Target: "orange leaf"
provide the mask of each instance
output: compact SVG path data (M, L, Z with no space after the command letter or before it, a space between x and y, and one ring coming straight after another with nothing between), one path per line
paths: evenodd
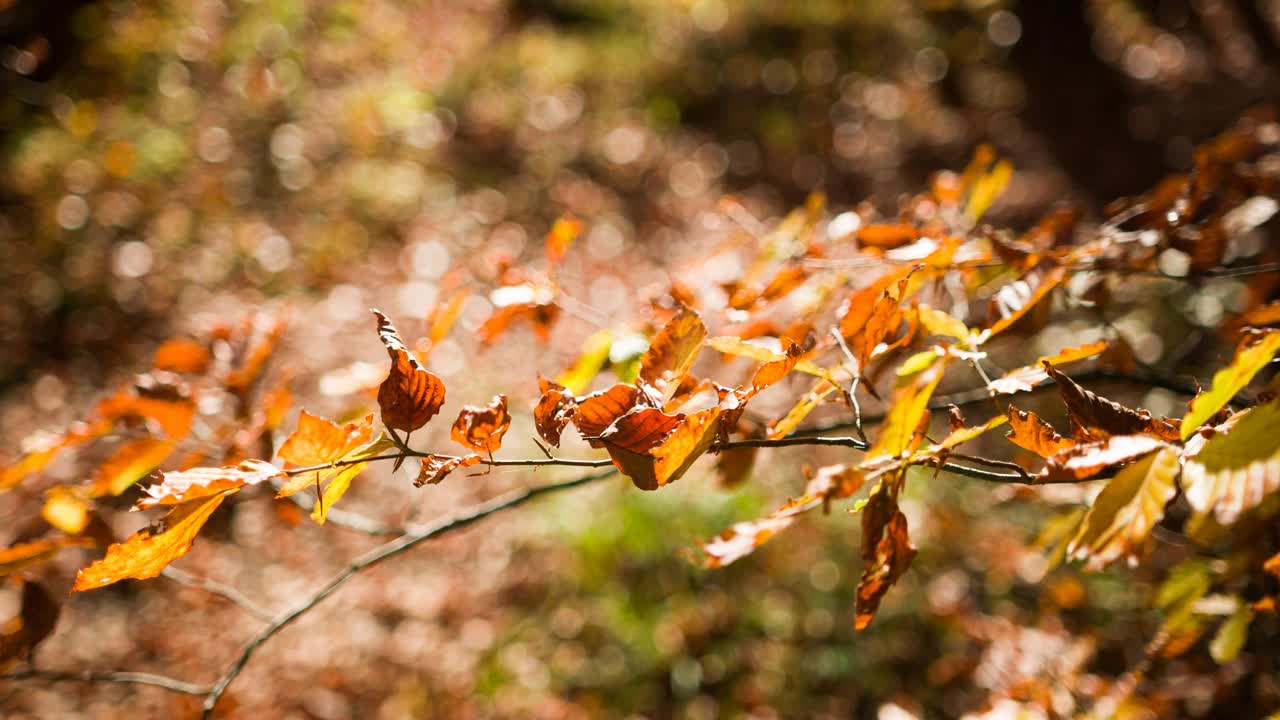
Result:
M891 249L905 245L916 240L919 235L919 230L915 226L908 224L901 223L897 224L875 224L862 226L854 233L858 243L862 246L884 249Z
M1007 436L1014 444L1043 458L1049 457L1074 446L1075 442L1058 434L1051 425L1040 418L1033 412L1023 412L1010 405L1008 414L1010 426Z
M914 272L915 267L905 267L892 272L886 273L875 280L871 285L856 291L846 300L840 313L841 318L839 327L841 335L847 342L851 342L863 330L871 316L882 293L894 283L904 279Z
M864 630L873 619L883 597L908 569L917 552L910 540L906 516L898 509L896 499L883 482L874 489L863 511L862 526L862 550L864 568L856 593L856 611L855 626L857 630Z
M1163 441L1148 435L1118 435L1100 441L1078 444L1060 451L1046 458L1046 465L1037 478L1037 483L1074 482L1090 478L1104 470L1114 468L1166 446Z
M310 414L304 409L300 414L297 430L286 439L277 454L286 463L303 467L328 463L342 457L357 447L370 441L372 437L373 415L368 415L360 421L340 426L324 418Z
M228 489L260 484L282 475L281 470L270 464L259 460L247 460L234 467L215 468L201 467L179 472L164 472L162 482L143 489L147 496L137 502L134 509L144 509L160 505L176 505L198 498L219 493Z
M824 379L817 382L812 389L803 395L784 417L770 425L768 437L772 439L779 439L787 436L827 397L837 390L836 385Z
M484 459L476 453L463 456L451 456L431 455L421 460L421 469L419 475L414 482L415 487L420 487L426 484L436 484L440 482L451 472L460 467L469 467L480 463Z
M77 536L57 536L52 538L36 540L16 545L0 550L0 577L8 576L30 567L49 561L65 547L93 547L96 543L92 538Z
M1056 366L1082 360L1105 352L1109 348L1105 340L1072 348L1067 348L1054 355L1040 357L1035 365L1023 367L1008 372L1003 376L993 381L987 387L992 394L1013 394L1024 391L1030 391L1037 385L1048 380L1049 376L1044 366L1045 363Z
M411 432L421 427L438 413L445 400L445 385L438 377L426 370L404 344L394 327L384 314L375 309L374 313L377 319L379 336L392 360L391 370L387 378L379 387L378 400L384 425L394 429Z
M505 394L499 394L494 397L488 406L480 407L467 405L462 408L451 430L451 439L473 450L491 454L500 448L503 436L510 426L511 418L507 410L507 399Z
M211 515L228 495L238 490L232 489L180 505L151 527L139 531L124 542L111 545L102 559L79 571L72 590L77 592L100 588L127 578L146 579L159 575L165 567L188 552L196 536Z
M605 390L578 399L576 412L571 420L584 437L597 437L603 434L616 420L635 406L642 395L635 386L619 383Z
M446 304L437 304L427 318L428 336L430 343L427 354L434 350L447 335L455 323L465 302L471 296L471 289L463 288L453 294Z
M547 234L545 241L546 248L546 255L548 262L554 265L560 261L571 244L580 234L583 228L583 223L571 214L566 214L555 221Z
M576 400L568 388L539 376L539 384L542 395L534 411L535 428L541 437L554 447L559 447L562 432L577 411Z
M495 311L476 332L479 340L486 345L492 344L515 320L526 319L532 323L537 338L544 343L549 340L552 327L560 315L560 308L555 302L557 290L553 286L526 284L499 287L491 293L490 300L495 307Z
M225 382L228 388L237 393L242 394L248 391L264 370L267 362L275 351L286 325L286 318L282 315L274 319L269 329L251 345L239 366L229 372Z
M707 335L707 331L697 313L686 308L682 308L655 336L640 360L639 381L654 387L664 399L669 398L693 365Z
M172 452L173 447L170 442L149 437L145 437L128 442L117 449L110 458L101 464L96 471L92 491L95 496L110 494L119 495L164 462Z
M211 359L210 353L204 345L193 340L184 338L166 341L156 351L153 362L154 369L180 373L203 373L207 368Z
M1061 283L1065 276L1065 269L1060 266L1054 266L1046 270L1029 272L1020 279L1012 282L998 290L990 302L990 313L1000 317L981 335L984 341L1010 327L1049 295L1051 291Z

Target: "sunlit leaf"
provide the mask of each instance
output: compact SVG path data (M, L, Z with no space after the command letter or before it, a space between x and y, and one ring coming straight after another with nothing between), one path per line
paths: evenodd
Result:
M495 396L487 406L481 407L468 405L463 407L451 429L451 439L473 450L491 454L500 448L503 436L510 427L511 417L507 410L507 399L504 393Z
M945 358L939 358L914 374L898 378L888 413L880 429L880 434L866 456L869 460L881 457L901 457L915 442L923 432L920 427L928 412L928 403L943 374L946 363Z
M669 398L691 368L698 355L708 332L696 312L682 308L653 338L641 359L639 380L655 388L664 399Z
M169 457L174 446L168 441L147 437L130 441L120 447L104 462L98 467L93 480L93 494L98 495L119 495L155 469Z
M528 320L531 324L539 341L546 342L550 339L551 329L559 317L561 310L555 301L558 292L554 286L543 284L526 283L496 288L490 295L490 301L496 309L476 332L477 337L484 345L492 345L516 320Z
M832 382L825 380L819 380L810 391L806 392L784 417L770 425L768 437L773 440L788 436L820 403L837 390L837 386Z
M951 337L961 341L967 341L970 336L970 330L964 323L942 310L936 309L926 304L920 304L917 309L919 313L921 323L930 334Z
M1112 469L1166 446L1163 441L1148 435L1116 435L1100 441L1077 444L1048 457L1044 468L1040 473L1036 481L1045 483L1072 482L1088 479L1105 470Z
M1072 560L1086 560L1088 570L1099 570L1122 557L1136 562L1151 530L1164 516L1165 507L1177 492L1176 480L1179 469L1178 452L1166 446L1121 469L1097 497L1067 550Z
M814 498L806 496L788 502L768 516L754 521L739 522L728 528L712 539L700 544L704 555L704 566L708 568L722 568L750 554L778 533L792 525L798 515L817 506L818 501Z
M385 435L377 440L355 449L338 460L343 463L337 468L325 487L322 496L312 509L311 518L316 522L323 525L326 521L329 510L345 495L354 479L366 468L368 463L355 461L380 455L383 451L396 447L395 443ZM315 478L314 474L309 473L299 476Z
M556 219L545 238L545 248L547 260L552 264L559 263L569 247L582 231L583 223L576 217L566 214Z
M989 392L993 394L1011 394L1028 391L1049 379L1049 374L1045 367L1045 362L1055 367L1099 355L1108 349L1107 342L1100 341L1072 348L1067 348L1054 355L1040 357L1034 365L1022 367L1008 372L988 385Z
M36 540L19 544L0 550L0 577L7 576L51 560L63 549L69 547L93 547L96 543L92 538L77 536L57 536L52 538Z
M602 435L613 422L637 405L641 392L634 386L620 383L607 389L578 399L578 406L572 421L584 437L596 437Z
M1215 374L1210 390L1196 396L1192 401L1188 412L1181 423L1181 439L1186 440L1201 426L1208 421L1251 381L1254 376L1271 361L1280 348L1280 332L1271 332L1262 336L1259 341L1238 351L1230 364Z
M79 489L64 487L55 487L47 491L45 502L41 511L41 517L53 527L70 535L77 535L82 533L90 523L93 512L87 499Z
M982 217L1007 186L1013 174L1013 166L1007 161L1001 160L987 173L981 175L974 179L970 187L965 210L965 214L971 222L975 222Z
M215 468L199 467L183 471L162 473L163 481L143 489L147 496L137 502L135 508L142 509L163 505L176 505L209 495L217 494L229 489L260 484L280 476L282 471L269 463L258 460L247 460L234 467Z
M919 230L913 225L902 223L895 224L874 224L862 226L855 231L854 235L860 246L884 249L890 249L900 247L916 240L919 236Z
M304 408L299 415L298 429L285 440L277 455L287 463L303 467L328 463L345 455L355 448L372 440L373 416L369 415L358 421L340 426L326 419L310 414Z
M1053 427L1032 412L1023 412L1010 405L1009 412L1010 430L1006 435L1014 444L1043 458L1049 457L1074 446L1075 442L1058 434Z
M139 531L124 542L111 545L103 558L78 572L72 591L83 591L100 588L128 578L147 579L159 575L167 565L187 553L200 529L228 495L238 491L233 489L176 506L170 513L151 527Z
M418 429L438 413L445 400L445 386L442 380L425 369L414 355L406 347L392 324L381 312L376 309L372 311L377 319L379 336L386 348L392 363L389 375L379 388L378 399L383 422L387 427L408 432Z
M770 363L781 361L785 359L786 355L757 344L745 341L738 337L728 336L711 337L705 344L724 354L747 358L761 362ZM834 382L829 370L825 369L806 359L798 359L794 366L795 370Z
M992 298L990 304L990 312L998 318L980 336L983 342L1009 328L1049 296L1050 292L1062 282L1065 276L1065 268L1056 265L1044 270L1034 270L1003 287Z
M455 323L466 301L472 294L469 288L461 288L452 294L447 302L435 305L427 318L427 335L430 345L426 351L427 356L434 351L447 336Z
M1208 440L1199 435L1186 444L1183 483L1188 503L1199 514L1213 513L1220 524L1228 525L1236 521L1242 513L1255 507L1280 487L1280 398L1235 414Z

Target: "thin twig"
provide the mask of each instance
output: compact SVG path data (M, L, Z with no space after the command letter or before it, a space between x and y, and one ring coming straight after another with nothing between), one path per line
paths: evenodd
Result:
M34 679L55 682L71 681L76 682L137 684L153 686L178 693L201 696L211 692L213 686L195 684L165 676L147 673L118 671L112 672L74 672L43 670L30 668L0 675L0 681L7 680L17 681Z
M281 614L245 645L240 654L206 693L202 717L210 718L217 703L257 650L271 638L330 595L361 571L401 553L428 539L466 526L497 512L514 507L540 496L589 484L616 475L615 469L557 483L513 491L434 522L414 528L357 558L296 607Z
M223 597L256 617L265 621L269 621L276 617L274 613L258 605L234 587L213 580L192 575L171 565L162 570L162 576L179 584L198 589Z

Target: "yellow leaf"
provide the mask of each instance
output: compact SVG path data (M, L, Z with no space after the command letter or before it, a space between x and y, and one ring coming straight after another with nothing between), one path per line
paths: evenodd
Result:
M95 475L93 490L95 495L119 495L157 467L171 454L173 447L170 442L148 437L144 437L129 442L119 447L113 455L99 467Z
M882 426L880 435L865 457L869 460L884 457L899 457L912 446L919 433L921 424L928 412L928 403L943 374L946 363L945 358L940 358L911 375L899 377L889 411Z
M585 342L581 353L572 367L559 375L555 382L567 388L575 395L580 395L586 392L595 378L608 360L613 341L613 333L607 330L600 330L589 337Z
M918 309L920 321L931 334L949 337L962 341L969 340L970 330L964 323L942 310L936 309L926 304L919 304Z
M54 538L31 541L0 550L0 577L4 577L50 560L66 546L92 547L95 543L91 538L72 536L60 536Z
M61 531L70 535L77 535L83 532L90 522L91 514L88 502L76 491L67 487L53 487L46 493L46 500L41 513L46 522Z
M1068 553L1072 560L1086 560L1088 570L1099 570L1123 556L1136 560L1152 528L1163 517L1166 505L1176 493L1176 479L1179 467L1178 454L1173 448L1164 447L1125 467L1107 484L1085 516L1074 538L1068 547Z
M783 359L787 356L770 349L732 336L721 336L710 338L705 344L722 353L739 357L743 357L761 362L775 362ZM801 359L794 366L795 370L835 383L830 370L823 368L808 360Z
M326 486L320 501L312 509L311 518L322 525L326 522L328 512L346 493L355 477L359 475L367 466L368 462L360 462L339 467ZM354 450L339 461L349 461L375 457L385 450L396 447L394 442L384 435L377 440Z
M102 559L79 571L72 590L77 592L100 588L128 578L147 579L159 575L170 563L186 554L190 549L196 536L211 515L228 495L239 490L231 489L215 495L209 496L178 506L155 525L140 530L124 542L111 545Z
M1001 160L987 173L977 178L974 182L968 197L965 213L970 220L975 222L981 218L1008 185L1013 173L1012 165L1007 161Z
M1280 332L1267 333L1259 342L1239 351L1229 366L1215 373L1210 391L1196 396L1191 402L1190 409L1181 424L1181 437L1185 441L1201 426L1209 420L1252 380L1257 373L1271 361L1280 348Z
M1280 488L1280 398L1234 415L1213 437L1205 441L1201 435L1188 442L1185 453L1189 458L1184 468L1183 483L1188 503L1200 516L1213 512L1218 522L1225 525L1235 522L1242 513L1260 504L1263 499Z

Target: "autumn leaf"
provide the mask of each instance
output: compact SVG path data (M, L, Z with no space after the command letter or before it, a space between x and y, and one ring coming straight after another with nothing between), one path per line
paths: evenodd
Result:
M490 301L496 309L475 333L484 345L492 345L516 320L527 320L532 323L537 338L543 343L549 340L552 327L560 315L560 309L555 302L558 290L553 286L543 284L525 283L496 288L490 295Z
M972 179L969 189L965 210L966 217L972 222L977 222L986 212L1007 186L1013 175L1013 167L1008 161L1002 160L995 164L991 170Z
M641 393L635 386L619 383L605 390L577 399L577 410L571 420L584 437L597 437L603 434L617 419L636 406L641 397Z
M1003 415L997 415L980 425L954 427L950 433L942 440L923 449L916 454L920 457L935 457L950 451L962 444L966 443L984 434L990 430L1003 425L1010 419Z
M1074 482L1087 479L1105 470L1117 467L1166 446L1160 439L1147 435L1116 435L1104 440L1078 444L1060 451L1046 458L1046 466L1038 475L1036 482L1043 483Z
M168 458L172 452L173 446L170 442L149 437L145 437L130 441L120 447L104 462L98 468L93 478L93 495L119 495L151 472Z
M427 328L427 337L430 343L424 354L429 355L448 335L459 315L465 302L472 294L470 289L462 288L453 293L447 302L436 304L428 315L426 322Z
M158 576L165 567L188 552L198 532L227 496L238 490L232 489L176 506L170 513L151 527L140 530L124 542L111 545L103 558L78 572L72 591L77 592L101 588L124 579L146 579Z
M1239 350L1229 365L1215 373L1210 390L1193 398L1188 412L1181 423L1181 439L1185 441L1201 426L1208 421L1234 398L1237 393L1244 389L1256 374L1269 363L1280 349L1280 332L1269 332L1252 345Z
M25 658L29 661L36 647L54 631L60 612L60 605L42 584L26 580L22 585L21 602L19 615L0 630L0 669L6 668L15 661Z
M1007 436L1014 444L1043 458L1047 458L1074 446L1075 442L1058 434L1054 428L1034 413L1021 411L1010 404L1009 413L1010 429Z
M639 381L654 387L664 400L670 397L693 365L707 335L707 331L697 313L686 308L682 308L655 336L640 360Z
M1123 557L1128 557L1131 562L1136 562L1150 532L1164 515L1165 507L1177 492L1176 478L1179 472L1179 456L1173 448L1163 447L1121 469L1096 498L1067 549L1068 554L1072 560L1087 560L1086 568L1094 572Z
M788 339L782 343L787 349L781 354L767 347L732 336L719 336L708 339L706 345L724 354L747 358L768 364L786 360L794 352L788 348L800 347ZM832 372L802 357L796 359L793 368L798 371L834 382Z
M300 412L298 428L285 440L277 454L281 460L294 466L305 467L329 463L344 456L356 448L370 441L372 437L373 416L369 415L358 421L340 426L326 419L310 414L305 409Z
M882 249L891 249L900 247L914 241L919 235L919 230L913 225L902 223L896 224L874 224L862 226L855 231L854 235L860 246Z
M1150 434L1167 441L1179 440L1177 429L1172 423L1154 418L1146 411L1133 410L1085 389L1047 363L1045 367L1050 377L1056 382L1072 420L1081 427L1091 431L1100 431L1105 435Z
M588 337L584 343L580 354L571 366L556 378L557 383L564 386L574 394L582 394L589 388L592 382L609 361L614 335L608 330L600 330Z
M1063 350L1055 355L1039 357L1036 364L1015 369L988 384L988 391L992 394L1013 394L1030 390L1049 379L1049 374L1044 366L1046 363L1055 367L1099 355L1108 349L1108 344L1102 341Z
M494 397L488 406L480 407L467 405L463 407L451 429L451 439L473 450L491 454L500 448L503 436L509 428L512 419L507 410L507 399L505 394L499 394Z
M92 538L77 536L56 536L51 538L35 540L19 544L0 550L0 577L4 577L52 559L63 549L69 547L93 547L96 543Z
M394 327L384 314L376 309L372 311L377 319L379 336L385 347L392 362L390 373L379 388L378 399L383 423L388 427L406 432L411 432L423 426L439 411L445 400L445 386L442 380L424 368L413 353L405 346Z
M906 516L898 509L897 501L889 485L882 482L873 489L862 512L862 550L864 569L856 591L856 611L855 626L857 630L864 630L874 618L883 597L909 567L917 552L909 538Z
M242 395L248 392L261 375L279 343L287 323L287 316L282 313L273 319L265 331L253 338L247 350L241 358L239 364L230 371L225 380L226 386L233 392Z
M788 412L784 417L771 424L768 435L769 439L779 439L787 436L824 400L838 389L834 383L826 380L819 380L810 391L806 392Z
M913 266L900 268L882 275L866 287L852 293L839 312L840 317L839 332L846 341L851 343L856 336L863 331L877 306L877 302L883 293L895 283L907 278L918 268Z
M990 313L999 318L979 335L983 343L1010 327L1046 298L1052 290L1060 284L1065 277L1065 268L1056 265L1047 269L1031 271L1018 280L1012 282L998 290L990 302Z
M200 467L178 472L165 472L161 482L143 489L147 496L136 503L135 509L144 509L160 505L176 505L202 497L223 492L229 489L260 484L282 475L282 471L269 463L258 460L246 460L237 466L220 468Z
M483 461L483 457L475 453L462 456L431 455L422 459L420 473L413 483L417 488L427 484L438 484L451 472L461 467L473 466Z
M46 491L46 499L41 511L41 517L53 527L70 535L77 535L82 533L90 523L93 512L85 495L80 489L58 486Z
M724 567L750 554L775 535L793 524L795 519L795 515L771 516L752 521L736 523L711 540L700 545L705 557L704 566L711 569Z
M921 433L920 427L928 412L928 403L943 374L947 358L936 358L917 372L898 379L888 414L882 424L879 436L865 457L870 460L882 457L901 457L914 443Z
M194 374L203 373L207 368L211 360L211 356L207 348L202 344L190 339L180 338L167 341L156 350L153 361L154 369L173 372Z
M311 518L322 526L326 521L328 512L347 492L352 482L367 466L368 462L357 462L363 459L376 457L386 450L396 447L396 443L384 435L378 439L349 452L338 461L340 465L329 480L320 499L312 509ZM298 477L309 477L316 478L315 474L308 473ZM319 482L313 478L312 483ZM278 497L285 491L282 489Z
M971 332L964 323L942 310L936 309L926 304L920 304L917 308L921 323L930 334L949 337L964 342L969 341Z
M556 219L548 233L545 239L545 249L548 262L553 265L559 263L569 247L582 231L583 223L577 218L570 214L566 214Z
M1237 607L1227 619L1219 628L1210 642L1209 647L1211 657L1219 664L1228 663L1236 657L1246 644L1248 637L1248 629L1254 617L1254 613L1249 604L1237 599Z
M1228 526L1280 488L1280 402L1279 398L1234 415L1210 437L1197 436L1187 443L1184 453L1186 461L1183 473L1183 483L1188 503L1200 515L1212 513L1218 522Z
M577 402L573 394L568 388L538 376L539 384L542 395L534 410L535 427L540 436L554 447L559 447L562 432L577 411Z

